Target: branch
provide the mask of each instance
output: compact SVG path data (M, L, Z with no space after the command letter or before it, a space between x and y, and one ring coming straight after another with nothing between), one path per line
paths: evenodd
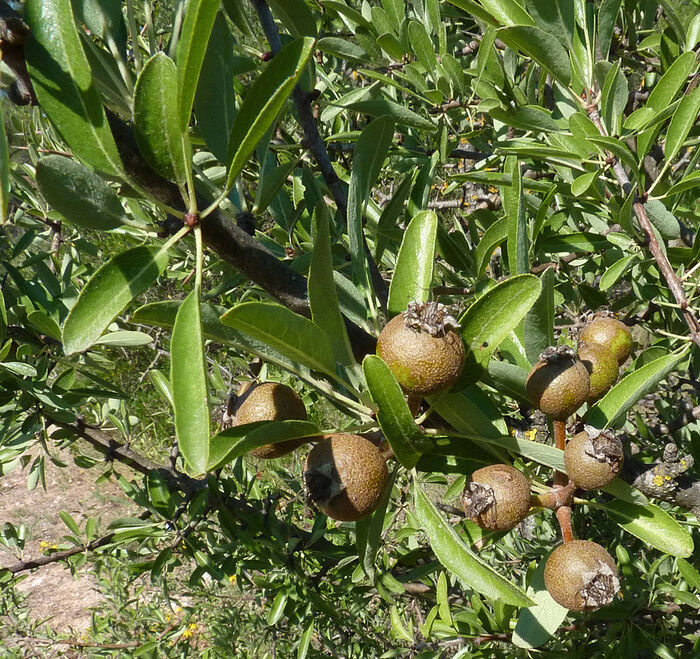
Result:
M2 60L14 74L15 78L8 90L9 99L17 105L36 104L37 100L33 88L26 66L24 55L24 43L29 31L28 27L17 13L5 1L0 1L0 51L2 55Z
M685 321L689 329L692 340L700 347L700 323L689 306L687 299L680 280L671 266L666 255L658 242L642 199L636 197L633 207L636 216L647 238L649 249L665 279L669 288L681 310ZM629 194L633 191L633 187L625 170L621 163L613 154L606 152L613 163L612 167L617 179L625 194ZM601 119L596 102L591 102L586 107L588 116L598 129L601 135L608 136Z

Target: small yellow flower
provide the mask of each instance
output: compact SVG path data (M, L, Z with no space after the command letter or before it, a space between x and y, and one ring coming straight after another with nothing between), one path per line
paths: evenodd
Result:
M685 469L687 465L687 464L685 460L686 459L682 459L681 458L680 463L681 468Z
M183 632L182 637L185 638L190 638L197 632L198 628L198 627L196 623L190 623L185 631Z
M672 480L672 476L668 475L665 475L664 477L666 481L670 481Z
M652 480L653 484L659 487L663 485L663 477L660 475L656 475Z
M524 435L526 439L530 441L534 441L537 435L537 430L535 429L530 429L532 430L525 431Z
M229 577L229 581L231 584L235 584L237 580L237 576L234 574L233 574Z
M352 79L355 80L358 78L358 72L353 70L351 74Z

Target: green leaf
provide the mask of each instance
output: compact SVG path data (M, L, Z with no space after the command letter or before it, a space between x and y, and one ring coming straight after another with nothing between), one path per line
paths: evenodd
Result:
M598 11L598 43L601 55L600 56L604 61L607 57L609 52L616 20L623 0L603 0Z
M152 168L165 177L176 181L180 189L184 188L191 163L191 156L188 138L179 124L178 108L177 69L174 62L160 51L147 61L140 73L134 90L134 109L133 113L136 139L141 152Z
M695 64L695 54L691 52L685 52L673 62L651 91L644 107L652 108L657 113L668 107L686 81ZM641 162L649 150L661 126L657 126L645 130L637 139L637 156Z
M614 285L626 271L631 263L637 259L637 254L630 254L621 258L605 270L600 279L599 288L602 291L606 291Z
M233 460L260 446L303 438L312 438L320 434L320 430L315 424L307 421L289 420L285 421L262 421L231 427L212 437L209 446L209 456L208 471L219 469Z
M160 392L164 399L167 401L171 408L173 407L173 399L169 381L161 371L156 369L148 370L149 377L154 385Z
M534 21L516 0L480 0L481 4L487 9L489 13L501 23L508 26L530 26L534 25Z
M632 174L638 178L638 169L635 157L626 145L622 141L613 137L599 136L589 136L587 139L592 142L602 151L609 151L630 168Z
M398 461L407 468L415 466L428 441L417 426L410 411L401 387L396 381L388 366L378 356L368 355L364 358L362 366L371 398L378 406L377 419L384 435L391 446Z
M493 118L505 124L522 130L540 132L558 132L563 130L552 118L551 113L537 106L523 106L520 107L504 109L500 108L494 108L489 111L489 115Z
M480 436L498 438L509 432L507 426L500 412L489 396L475 385L465 390L456 393L448 392L429 397L428 401L435 411L457 431Z
M571 192L574 196L578 197L584 194L598 177L600 173L599 170L592 172L588 172L577 177L571 184Z
M423 130L433 131L437 130L437 126L430 120L425 118L401 105L385 99L374 99L372 100L361 101L350 103L344 106L350 109L374 117L388 117L394 120L396 123Z
M147 474L146 479L146 483L149 500L157 512L167 518L172 518L175 511L176 501L168 486L167 482L162 474L154 469Z
M27 0L25 7L25 19L31 30L30 35L25 45L25 57L36 95L42 109L58 129L76 157L103 173L119 177L123 172L121 161L97 90L93 83L91 71L80 41L69 0L56 0L48 3L43 0Z
M543 556L537 565L527 590L527 595L534 601L535 605L520 612L516 626L513 632L512 641L515 646L523 648L532 648L539 647L552 637L567 616L568 610L553 599L546 588L544 580L544 572L548 556Z
M677 558L677 566L683 578L691 589L696 590L700 590L700 574L696 568L683 558Z
M278 16L287 29L296 37L310 37L314 38L317 36L316 21L314 15L305 2L300 2L297 0L267 0L274 13Z
M234 54L235 42L223 13L219 13L215 19L200 72L197 90L194 100L194 110L196 115L198 128L208 148L221 163L227 163L228 139L236 114L236 96L233 81L238 72L237 59Z
M387 244L390 230L394 228L398 218L403 216L404 212L404 204L410 193L415 174L413 172L409 172L395 191L391 199L383 209L377 224L377 236L375 250L375 260L379 263Z
M275 120L302 73L313 48L314 43L313 39L305 38L293 41L285 46L270 62L249 88L234 121L229 138L230 165L227 177L227 189L230 190L236 178L243 168L245 163L259 141Z
M272 169L268 167L261 168L261 172L256 189L256 195L254 205L252 212L255 214L266 210L286 181L294 168L298 165L299 160L292 160ZM274 155L268 154L269 162L274 162Z
M1 368L15 375L23 377L37 377L37 370L32 366L23 362L2 362L0 365Z
M508 236L507 240L508 256L508 264L511 275L529 272L530 268L528 254L529 254L527 224L525 213L525 206L523 197L521 167L518 159L514 156L509 156L504 166L507 172L511 174L513 184L502 188L501 193L508 224Z
M626 77L620 70L620 63L619 61L609 68L604 82L601 100L602 117L608 129L608 133L612 135L619 133L622 116L628 100L628 86Z
M179 125L180 133L184 134L189 124L197 83L215 18L221 3L220 0L188 0L177 48L176 58L177 64L177 94L179 101L177 105L179 112Z
M461 9L469 15L480 19L488 24L495 24L496 22L491 14L487 11L479 4L473 0L447 0L452 4Z
M108 333L101 336L94 344L101 345L131 347L147 345L153 342L154 338L144 332L123 330Z
M665 196L672 196L684 192L700 185L700 171L696 171L686 176L668 190L665 194Z
M681 232L679 223L675 216L667 209L661 201L655 200L651 200L644 205L651 222L663 238L668 240L672 240L680 238Z
M398 314L405 310L410 302L427 302L430 297L433 275L433 269L435 257L435 246L438 220L436 214L432 211L422 211L413 217L406 230L403 237L389 291L388 309L391 314Z
M102 2L98 0L81 0L78 2L72 1L73 8L79 23L83 23L93 35L98 36L105 44L111 38L124 55L126 46L127 32L121 5L117 2Z
M287 358L311 369L333 375L335 371L335 358L333 349L324 332L311 321L278 304L265 302L247 302L238 305L227 312L221 318L221 322L225 325L241 331L273 348Z
M297 651L297 659L306 659L311 642L314 630L314 620L312 619L308 624L305 629L300 639L299 644Z
M526 353L530 364L534 364L538 359L540 354L549 346L555 345L554 336L554 322L555 318L554 297L554 268L550 267L540 277L542 288L541 292L535 303L525 317L523 330Z
M338 37L324 37L318 41L317 46L320 51L337 57L341 59L350 60L354 60L362 62L368 62L372 59L363 48L354 42Z
M0 107L0 227L8 220L8 208L10 193L10 160L8 143L4 120L4 113Z
M644 542L667 554L682 558L689 557L693 551L693 540L691 536L676 520L663 510L654 504L643 506L625 501L617 500L603 504L598 504L619 526Z
M267 617L267 625L272 626L278 623L284 615L284 610L288 600L288 594L286 590L280 590L273 601Z
M119 227L128 219L116 192L98 176L73 159L58 155L49 155L38 161L36 168L36 179L39 190L49 205L58 212L71 224L83 229L103 231Z
M117 255L97 270L81 292L65 321L62 332L65 355L83 351L93 345L112 321L129 303L135 297L146 291L164 270L168 262L167 252L161 248L140 246Z
M497 36L510 47L523 52L549 71L556 80L565 86L571 82L571 73L569 56L564 47L549 34L543 30L533 25L515 25L497 30ZM516 4L514 1L508 4Z
M209 462L210 422L208 399L206 358L205 358L198 290L193 290L180 305L173 329L170 348L171 354L170 380L174 406L174 421L179 450L193 475L201 475L207 470Z
M669 162L673 160L680 150L690 131L697 119L700 111L700 87L696 87L693 91L682 98L678 107L674 113L667 132L664 148L665 159Z
M474 382L478 378L491 356L498 346L523 319L538 298L541 292L541 283L535 275L525 274L509 278L492 288L474 303L461 318L462 336L469 350L464 370L465 374L471 371Z
M422 528L427 535L432 549L440 563L469 587L491 599L523 608L534 604L520 588L497 573L481 559L471 551L455 531L444 519L427 496L418 482L414 479L414 502L416 513Z
M508 237L508 218L502 218L493 223L484 233L475 251L475 261L477 278L481 278L485 271L486 267L495 248L501 244Z
M364 234L362 221L363 209L369 199L371 190L379 175L393 138L394 122L391 118L383 117L371 122L362 132L355 147L348 197L347 218L349 245L354 281L365 291L371 291L371 279L366 259Z
M314 232L314 245L308 279L308 291L310 308L313 322L324 331L333 348L336 360L342 364L351 364L355 362L344 321L340 309L334 280L329 227L328 210L324 201L319 201L313 215Z
M435 75L438 64L434 46L424 26L418 22L413 20L408 23L408 35L412 49L420 62L425 68L429 75Z
M624 421L626 413L635 403L648 393L654 390L659 383L687 356L687 350L677 354L673 354L653 360L629 374L608 391L605 396L586 412L584 418L585 422L597 428L604 428L616 426L620 422Z

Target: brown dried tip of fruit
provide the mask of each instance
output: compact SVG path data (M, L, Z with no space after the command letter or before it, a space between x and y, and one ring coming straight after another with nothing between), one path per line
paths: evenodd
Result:
M546 587L550 594L560 605L575 611L592 611L610 604L619 590L619 580L616 566L610 554L597 543L585 540L574 540L561 545L552 552L545 567L544 579Z
M385 326L378 339L377 354L384 360L403 389L407 394L425 396L449 389L457 380L464 365L465 355L458 322L450 315L447 307L436 302L422 303L411 302L408 307L407 311L395 317Z
M316 444L307 457L304 474L305 489L308 497L321 511L331 518L342 521L355 521L368 516L378 507L388 480L388 472L385 460L377 447L370 441L358 435L346 434L337 434Z
M522 473L511 466L503 464L495 464L476 470L467 484L462 495L462 504L466 517L483 528L496 531L509 530L526 518L530 508L530 483Z
M549 347L540 356L539 360L533 367L527 377L526 391L532 405L555 420L565 420L579 408L587 399L590 388L590 379L588 371L582 362L576 359L573 349L567 346Z
M281 383L267 382L250 389L244 396L243 401L235 411L234 425L241 425L258 421L304 420L308 418L305 406L297 393L290 387ZM295 450L310 440L302 438L261 446L251 450L250 455L258 458L267 459L278 458Z
M619 365L623 364L631 354L632 344L632 337L629 328L622 322L612 317L605 315L596 315L581 331L579 338L579 342L593 343L605 346L615 355Z
M570 479L579 487L586 490L603 488L616 477L623 464L623 449L621 441L617 438L611 430L599 430L589 426L585 426L585 430L574 436L568 443L565 449L564 458L566 471Z
M581 343L578 349L578 358L588 370L590 378L590 387L587 402L592 404L604 395L616 383L619 373L617 358L608 347L594 343Z

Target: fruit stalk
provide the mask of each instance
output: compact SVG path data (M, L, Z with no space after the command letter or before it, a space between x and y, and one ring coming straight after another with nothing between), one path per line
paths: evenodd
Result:
M564 542L572 542L574 538L571 521L571 509L570 505L562 505L556 509L555 513L562 532L562 537ZM559 421L553 420L555 445L558 449L564 451L566 447L566 430L565 421ZM554 480L554 485L564 488L568 487L570 484L569 478L565 473L557 471Z

